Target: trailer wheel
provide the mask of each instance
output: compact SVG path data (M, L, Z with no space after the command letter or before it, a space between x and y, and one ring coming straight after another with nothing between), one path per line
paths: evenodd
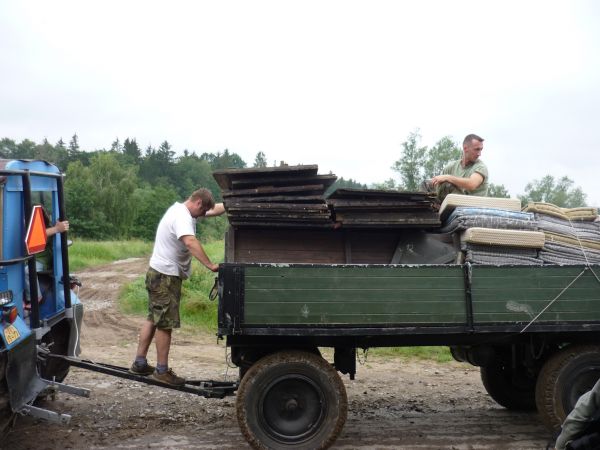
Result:
M261 359L248 370L241 382L237 393L236 408L238 423L244 436L254 449L290 448L299 449L326 449L333 443L340 433L345 423L347 415L347 397L343 382L333 367L320 356L302 351L286 351L268 355Z
M535 391L536 379L529 375L523 367L521 370L514 370L499 360L496 364L480 367L480 373L482 382L489 395L500 405L510 410L535 410L536 406L535 397Z
M0 354L0 439L2 439L6 433L10 430L10 428L13 423L16 416L11 409L8 388L5 377L6 369L6 354Z
M558 430L566 417L574 407L579 397L591 389L600 377L600 347L589 345L572 345L561 350L548 359L541 370L536 387L536 402L538 411L544 423L553 430Z

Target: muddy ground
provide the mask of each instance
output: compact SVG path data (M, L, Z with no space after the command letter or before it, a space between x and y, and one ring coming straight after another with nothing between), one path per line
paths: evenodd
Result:
M369 358L359 366L354 382L344 376L349 402L348 420L333 449L544 449L550 436L535 413L518 413L507 411L493 402L482 386L478 369L465 364L398 359ZM92 390L91 398L87 399L61 393L56 400L43 402L42 407L72 415L71 423L66 426L48 424L28 417L19 417L13 430L0 446L7 449L135 449L144 448L167 449L249 449L239 430L235 416L235 396L222 400L205 398L149 386L72 367L66 382ZM86 308L82 338L83 358L125 366L129 365L134 355L138 329L143 319L121 315L114 304L121 286L144 273L147 261L143 259L131 259L79 273L83 285L80 294ZM175 332L170 363L177 373L191 379L237 379L237 371L226 364L226 347L213 336L183 329Z

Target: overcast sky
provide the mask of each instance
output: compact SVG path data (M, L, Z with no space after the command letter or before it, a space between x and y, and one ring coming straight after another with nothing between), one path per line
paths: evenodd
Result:
M330 172L367 184L398 176L389 168L401 155L401 144L412 130L420 129L423 145L431 145L447 134L457 142L473 131L486 139L482 159L488 165L491 183L504 184L513 196L524 192L526 182L548 175L571 177L588 195L588 204L600 206L600 190L596 183L600 174L600 3L592 1L249 1L16 1L0 0L0 138L66 141L76 132L84 149L108 148L115 138L135 137L142 148L168 140L176 151L217 152L228 148L251 165L258 150L265 153L270 164L282 160L290 164L318 164L322 174Z

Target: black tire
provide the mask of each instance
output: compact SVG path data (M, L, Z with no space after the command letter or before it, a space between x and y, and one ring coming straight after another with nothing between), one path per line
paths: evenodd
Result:
M8 387L6 381L6 365L7 359L6 354L0 354L0 441L10 429L16 417L11 408Z
M521 368L516 370L499 361L495 364L481 367L480 372L482 382L489 395L500 405L510 410L516 410L527 411L536 409L535 394L536 378L526 372L525 368Z
M550 429L557 431L561 426L565 418L572 410L580 396L591 389L600 377L600 347L591 345L571 345L559 351L548 359L541 370L536 386L536 402L538 411L542 420Z
M68 321L64 320L55 326L42 338L42 342L48 345L51 353L62 355L67 355L68 349L70 330ZM45 379L61 382L65 379L69 372L70 367L69 363L63 360L50 358L40 365L40 376Z
M236 410L239 426L244 436L254 449L276 449L289 448L310 450L327 448L332 445L340 433L345 423L347 415L347 397L344 384L335 369L321 357L312 353L294 350L271 354L261 359L248 370L241 382L237 393Z

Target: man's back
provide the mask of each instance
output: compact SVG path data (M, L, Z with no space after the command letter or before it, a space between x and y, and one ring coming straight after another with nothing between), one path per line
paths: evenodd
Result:
M175 203L166 211L158 225L153 252L150 262L150 267L166 275L180 276L182 278L188 278L191 271L191 256L187 247L179 238L185 235L195 235L196 219L192 218L191 214L183 203Z

